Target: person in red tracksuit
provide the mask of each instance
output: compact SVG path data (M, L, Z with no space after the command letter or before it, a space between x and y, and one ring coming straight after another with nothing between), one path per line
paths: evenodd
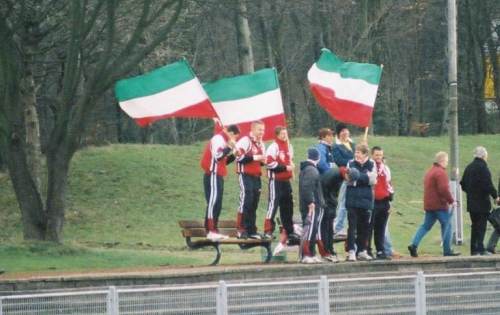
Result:
M390 259L390 257L385 254L385 248L384 244L386 228L389 217L390 207L391 207L390 203L392 200L394 192L391 182L391 173L389 168L384 161L384 153L381 147L377 146L374 146L371 151L377 174L377 181L374 187L374 207L370 224L373 232L370 232L369 245L369 253L371 248L371 240L373 235L376 251L376 259Z
M236 143L237 156L237 171L239 179L240 191L240 202L237 215L237 219L238 237L244 239L248 238L259 239L263 238L257 233L256 220L256 213L261 191L261 167L265 161L265 147L262 139L265 129L263 121L256 121L251 124L251 130L249 134L244 136Z
M274 220L278 207L280 208L280 216L283 228L281 234L280 241L274 254L279 253L284 247L289 236L298 240L300 237L295 235L293 225L293 201L291 180L293 176L293 172L294 166L293 161L293 147L289 142L287 130L284 126L277 126L275 129L275 141L267 148L266 155L266 163L269 181L268 188L269 192L268 203L268 207L264 223L264 237L270 240L275 229L275 222Z
M207 231L207 238L213 240L227 239L226 235L219 234L217 228L218 220L222 207L222 200L224 184L224 178L227 174L226 165L234 161L234 154L235 142L240 132L236 125L230 125L212 137L205 149L200 163L204 173L203 181L204 185L205 196L207 203L205 215L205 227Z

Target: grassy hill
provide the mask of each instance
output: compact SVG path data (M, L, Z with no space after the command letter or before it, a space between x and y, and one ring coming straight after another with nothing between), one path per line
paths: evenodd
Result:
M185 146L145 145L113 145L102 147L92 147L79 151L72 162L63 246L55 246L50 244L22 242L20 215L7 174L0 173L0 267L12 271L67 270L80 270L92 268L104 268L176 265L203 265L210 261L212 254L211 250L193 251L187 250L177 224L179 219L201 219L204 215L205 202L203 197L202 176L199 166L199 159L204 143ZM369 139L370 145L379 145L384 148L388 163L392 170L396 192L390 223L391 234L397 250L406 255L406 247L423 218L422 207L422 177L432 162L433 154L440 150L448 151L448 137L426 138L374 137ZM472 149L477 145L484 145L490 153L489 165L496 185L500 172L500 146L499 136L460 136L461 171L472 158ZM225 189L222 218L235 218L238 201L238 187L234 172L230 172L225 185ZM248 253L225 246L221 264L257 262L259 258L259 249ZM440 242L439 229L435 229L421 244L422 254L440 255ZM308 147L317 141L311 138L299 138L292 141L295 147L296 162L302 160ZM258 223L261 228L267 201L267 187L264 187L258 214ZM465 214L466 244L457 250L468 255L469 217ZM297 181L293 185L297 193Z

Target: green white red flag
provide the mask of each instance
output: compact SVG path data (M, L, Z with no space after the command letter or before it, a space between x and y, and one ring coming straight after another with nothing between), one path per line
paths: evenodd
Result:
M329 50L324 48L317 62L312 66L308 72L308 79L312 93L319 104L322 107L332 116L337 120L362 127L368 127L371 122L375 102L382 71L382 66L365 63L345 62Z
M158 120L173 117L206 118L211 118L217 116L206 93L198 79L185 59L171 64L167 65L140 76L135 77L118 81L115 86L115 94L121 108L142 127L150 124Z
M286 122L277 74L275 68L272 69L263 69L252 73L228 78L224 78L214 82L204 84L204 87L210 99L220 121L225 126L233 124L238 125L242 134L249 132L251 123L257 120L263 121L265 125L265 131L264 140L274 139L274 128L279 125L285 126Z

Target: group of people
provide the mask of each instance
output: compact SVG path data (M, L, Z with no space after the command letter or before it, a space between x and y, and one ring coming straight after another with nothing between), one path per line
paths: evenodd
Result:
M255 121L251 125L249 134L241 135L237 125L227 126L211 138L204 151L201 163L206 201L205 224L208 239L215 241L229 238L218 231L218 220L221 212L224 183L228 164L235 162L240 191L237 221L238 239L273 239L276 227L275 218L279 208L281 226L278 243L274 250L274 255L286 249L289 244L300 244L300 261L304 263L339 262L333 245L335 240L346 240L347 261L381 259L390 259L393 254L388 225L390 210L394 192L391 182L391 171L385 162L383 148L376 146L370 149L366 143L356 144L351 140L349 130L345 124L338 123L334 131L328 128L319 129L318 143L307 150L306 160L300 163L299 186L299 206L302 222L300 232L293 220L293 210L292 181L295 175L294 153L285 126L275 127L273 141L266 149L263 140L266 125L261 121ZM448 157L446 153L438 152L433 167L427 172L424 181L424 201L425 219L408 248L411 256L416 257L419 243L437 220L441 222L444 256L457 255L451 248L450 206L455 202L450 193L446 171ZM485 164L487 154L484 148L480 147L475 152L476 160L466 169L461 184L467 194L473 227L471 248L472 254L487 254L482 244L486 227L487 214L491 208L490 202L484 193L500 202L495 189L491 184L491 175ZM256 215L261 193L263 172L268 176L268 201L263 234L257 232ZM498 234L494 234L491 243L498 239ZM495 248L488 247L491 253Z
M488 153L484 147L479 146L474 149L473 155L474 159L465 169L460 184L467 197L467 210L470 216L471 226L470 255L475 256L485 256L494 254L499 235L495 228L485 249L484 242L488 219L492 207L490 197L494 200L496 204L500 206L500 198L493 184L490 170L487 165ZM451 209L456 206L456 202L450 192L446 168L448 164L448 155L444 152L438 152L435 157L434 164L426 174L424 180L424 205L425 215L423 224L419 227L411 243L408 247L409 252L412 257L418 257L418 245L427 232L431 229L436 221L440 221L444 256L453 256L460 255L451 249L451 243L452 231L450 219L452 215ZM500 179L498 188L500 191Z

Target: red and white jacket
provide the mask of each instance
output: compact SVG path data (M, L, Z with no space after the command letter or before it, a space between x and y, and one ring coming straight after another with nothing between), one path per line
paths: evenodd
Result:
M250 131L249 134L240 138L236 144L236 149L239 154L236 160L237 162L237 174L245 174L253 176L262 176L261 167L261 163L259 160L255 160L253 156L263 156L265 152L265 147L263 141L257 141Z
M389 167L382 162L380 163L375 162L375 167L377 174L377 181L374 187L374 192L375 200L382 200L389 197L390 195L394 193L394 190L391 183L391 173Z
M291 179L293 175L292 171L289 171L285 168L290 165L291 165L293 157L293 146L286 141L276 139L267 149L266 154L266 164L268 172L268 178L280 181L285 181Z
M228 163L228 155L232 152L231 148L227 146L228 136L224 132L220 132L212 137L206 146L204 151L202 157L200 164L202 168L206 174L214 173L220 176L227 176L227 171L226 166Z

